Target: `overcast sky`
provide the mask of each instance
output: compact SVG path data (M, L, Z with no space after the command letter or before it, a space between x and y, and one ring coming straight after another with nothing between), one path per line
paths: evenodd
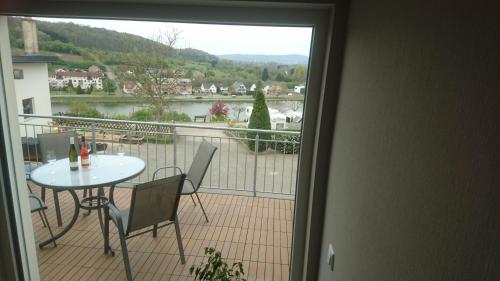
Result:
M272 27L250 26L219 25L157 22L126 21L109 20L46 18L35 18L39 20L58 22L68 22L95 27L100 27L112 30L134 34L148 38L153 38L155 34L174 28L181 31L180 39L176 45L177 48L185 48L189 47L202 50L215 55L232 54L256 54L277 55L294 54L309 55L311 35L312 29L300 27Z

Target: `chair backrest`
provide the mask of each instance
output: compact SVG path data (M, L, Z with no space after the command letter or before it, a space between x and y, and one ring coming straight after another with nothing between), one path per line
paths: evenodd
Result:
M69 139L71 136L75 137L75 144L78 154L79 152L79 141L77 136L76 131L66 131L68 132L54 133L46 133L37 135L39 143L42 162L45 163L47 162L47 152L51 151L58 160L68 157L70 143Z
M133 190L129 216L127 226L125 233L127 235L131 232L166 221L174 221L179 203L180 195L185 177L185 174L177 175L140 184L135 186Z
M198 149L188 172L187 173L187 177L193 184L194 190L197 190L200 186L208 168L215 152L217 148L209 143L205 140L203 140Z

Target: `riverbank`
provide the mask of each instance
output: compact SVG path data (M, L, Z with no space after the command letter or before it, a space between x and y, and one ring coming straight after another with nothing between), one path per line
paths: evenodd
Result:
M144 99L139 97L121 96L116 95L110 96L84 95L51 95L51 102L54 104L68 104L74 102L97 103L120 104L136 104L147 103ZM205 97L197 96L183 97L178 96L170 98L170 101L174 103L181 102L198 103L219 101L220 100L230 102L253 102L254 98L251 96L239 96L235 97L225 96L213 96ZM266 101L303 101L305 96L299 95L294 95L292 96L266 96Z

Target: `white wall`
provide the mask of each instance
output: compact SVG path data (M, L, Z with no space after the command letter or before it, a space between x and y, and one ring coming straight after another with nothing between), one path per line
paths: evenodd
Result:
M24 79L14 79L18 113L23 113L22 99L34 98L34 114L41 115L52 115L49 85L48 80L48 72L47 63L13 63L13 69L23 69ZM41 119L31 118L27 119L23 118L19 118L20 123L37 124L48 125L48 119ZM33 136L32 127L28 127L28 133L22 125L20 131L22 136L28 135L29 136Z
M351 4L338 111L333 141L319 276L321 280L335 281L392 280L500 280L500 178L500 9L498 1L471 2L446 0L438 1L407 0L403 1L353 0ZM336 263L334 272L329 271L326 261L328 243L333 243L336 251Z

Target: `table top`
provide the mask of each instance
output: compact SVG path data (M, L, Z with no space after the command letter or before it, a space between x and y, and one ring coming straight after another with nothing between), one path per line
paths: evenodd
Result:
M91 163L89 167L82 167L79 160L78 171L70 171L69 158L58 160L53 163L48 163L34 169L31 173L30 177L33 182L43 187L65 190L71 189L75 190L87 188L94 188L108 186L123 182L137 176L143 172L145 168L145 162L139 158L128 156L106 155L91 155L90 159Z

